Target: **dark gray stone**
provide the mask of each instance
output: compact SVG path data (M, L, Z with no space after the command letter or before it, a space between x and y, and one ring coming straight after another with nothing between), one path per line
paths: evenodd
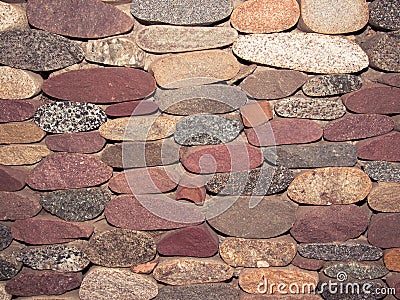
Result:
M11 233L11 228L7 226L0 223L0 251L8 247L11 243L13 239Z
M388 30L400 30L400 0L374 0L369 6L370 13L369 24L375 27Z
M6 253L8 254L1 253L0 256L0 281L10 279L17 275L19 271L20 271L22 267L22 263L21 263L17 261L15 256L11 253Z
M335 74L333 75L321 75L310 78L303 86L302 89L305 94L309 96L318 96L318 97L339 95L351 92L360 89L362 85L362 82L360 77L354 75L344 74Z
M377 292L378 291L382 291L386 286L382 280L366 281L351 280L347 281L333 280L329 281L333 284L334 288L329 289L329 282L321 288L322 281L320 281L319 286L321 293L322 297L327 300L373 300L385 298L386 294Z
M370 178L376 181L389 182L400 182L400 163L396 163L381 161L372 161L370 162L365 162L363 168L364 170Z
M375 279L380 278L384 276L389 272L385 266L382 262L370 262L366 263L362 262L335 262L326 264L323 270L324 274L335 279L339 273L344 273L349 277L361 280L368 279Z
M165 286L159 290L158 296L153 299L156 300L188 300L192 299L201 300L217 299L232 300L239 300L239 289L235 288L233 285L224 283L207 283L205 284L197 284L181 286Z

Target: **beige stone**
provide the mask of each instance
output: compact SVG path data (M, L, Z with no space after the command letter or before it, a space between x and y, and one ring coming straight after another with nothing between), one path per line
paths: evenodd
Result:
M12 299L12 295L7 292L5 288L6 284L6 282L0 282L0 300L10 300Z
M31 122L17 122L19 123L14 123L0 124L0 144L8 144L31 143L40 141L45 135L45 132L38 127L35 123Z
M34 164L40 161L44 157L51 153L47 147L43 145L8 145L6 146L0 146L0 164L7 165L29 165Z
M400 183L388 183L380 182L371 192L368 197L368 203L370 207L374 210L381 212L392 213L400 213Z
M21 29L29 27L25 11L22 7L14 4L14 5L3 2L0 2L0 32L10 30Z
M40 75L36 74L32 72L13 68L6 66L0 66L0 99L23 99L30 98L36 95L40 92L43 81Z

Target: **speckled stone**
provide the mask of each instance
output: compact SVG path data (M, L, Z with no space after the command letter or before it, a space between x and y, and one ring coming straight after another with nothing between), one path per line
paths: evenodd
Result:
M384 251L384 263L387 269L391 271L400 272L400 248L391 248L393 249L388 249Z
M0 101L0 123L13 122L17 122L26 120L32 118L35 112L36 108L32 103L27 100L13 100L11 101Z
M32 143L40 141L45 136L45 132L40 129L35 123L31 122L21 122L17 123L0 124L0 144L17 144Z
M223 84L214 84L212 85L190 86L184 88L168 90L161 89L157 89L154 98L155 102L159 105L160 110L170 114L183 115L188 115L206 113L212 114L223 113L227 113L238 109L246 103L247 99L246 95L240 88Z
M11 232L11 228L7 226L0 223L0 250L3 250L9 246L13 240L12 234Z
M376 246L382 248L391 248L400 247L400 214L391 213L389 214L378 214L373 216L368 230L368 240L371 245Z
M37 214L38 214L42 207L40 205L38 200L33 196L26 194L22 193L4 192L0 192L0 219L5 221L10 220L24 219L35 216Z
M131 18L121 11L111 5L94 0L85 0L85 2L78 2L71 0L67 2L61 0L49 2L41 0L31 0L27 6L27 15L30 25L40 29L62 35L80 38L97 38L115 35L129 31L133 26L133 22Z
M226 238L220 245L220 254L223 260L228 264L234 267L257 267L284 266L288 265L292 261L296 254L297 246L295 241L290 236L284 236L278 238L261 240L259 239Z
M372 188L372 184L367 174L357 168L343 167L327 167L305 172L296 177L288 187L288 196L294 201L305 204L320 205L343 204L349 204L359 202L366 198Z
M17 191L21 189L25 186L25 182L27 174L24 170L19 169L6 166L0 166L0 191L6 191L10 192Z
M374 210L379 212L394 213L400 213L400 183L387 183L381 182L371 192L368 197L368 203L370 207Z
M397 0L376 0L369 4L370 13L369 24L373 26L381 29L392 30L400 30L400 2Z
M332 278L336 278L338 273L345 273L349 277L361 280L366 279L376 279L385 276L389 272L382 263L375 263L367 262L369 263L357 262L337 262L331 263L326 264L323 270L324 274Z
M242 197L237 198L229 197L215 197L207 204L206 217L209 224L218 231L230 236L246 238L269 238L278 236L289 230L293 225L295 221L295 215L297 207L293 202L288 200L284 197L279 196L259 197Z
M29 25L26 17L25 10L21 6L9 4L1 1L0 6L0 32L11 30L27 28Z
M291 235L299 242L308 243L324 243L338 241L346 241L350 239L359 237L368 227L370 217L364 209L355 205L335 205L331 206L319 206L309 207L303 206L298 209L296 217L296 221L290 231Z
M307 258L324 260L329 261L363 261L378 260L383 256L383 252L380 248L372 246L368 244L360 243L348 242L346 243L322 243L300 244L298 247L298 251L300 255Z
M203 283L207 283L220 282L228 280L233 277L234 269L219 260L213 259L183 258L173 258L162 260L154 270L153 275L156 280L171 285L185 285Z
M292 262L291 263L296 266L302 269L314 271L317 271L321 269L324 265L324 261L322 260L306 258L298 254L296 254L296 255Z
M293 98L289 98L281 100L274 105L274 107L276 114L282 117L297 118L315 119L322 120L330 120L337 119L341 117L345 114L346 110L345 106L340 102L328 99L300 98L291 97Z
M6 66L0 66L0 99L23 99L30 98L36 95L41 91L41 87L43 83L43 80L41 76L32 72L13 68Z
M45 140L46 145L49 149L53 151L57 151L77 153L95 153L100 151L104 147L106 140L96 131L89 132L67 133L62 134L52 135L47 136Z
M144 100L142 101L132 101L114 104L109 106L105 109L105 113L109 116L114 117L127 117L134 116L152 114L158 111L158 105L152 101Z
M258 99L277 99L286 97L291 95L303 85L307 80L307 75L298 71L284 70L269 70L258 67L254 73L246 77L239 85L247 93L252 97Z
M17 259L15 254L11 252L7 253L3 252L1 253L0 254L0 280L7 280L12 278L18 274L22 267L22 263L20 263Z
M40 202L44 209L49 212L64 220L79 222L93 219L101 214L104 209L106 204L111 200L111 195L100 188L86 188L84 189L78 189L58 191L47 193L42 195Z
M29 165L34 164L40 161L44 157L51 153L47 147L43 145L7 145L5 146L0 146L0 164L7 165Z
M91 300L95 299L99 300L124 299L139 299L148 300L152 299L157 295L158 291L157 283L150 277L144 275L136 274L127 269L97 267L90 270L83 280L79 292L79 296L81 300Z
M160 289L158 295L153 299L156 300L186 299L206 300L213 299L235 300L239 300L239 289L230 284L224 283L209 283L205 284L197 284L182 286L165 286Z
M400 132L395 131L395 132L390 133L377 137L358 142L356 145L358 156L358 158L367 160L388 161L396 162L400 162L400 154L398 146L400 143Z
M164 88L181 88L196 85L200 85L217 82L230 79L236 75L240 69L240 65L235 56L229 52L221 50L203 50L205 51L189 52L190 53L174 54L157 60L150 66L158 85Z
M74 42L57 35L43 31L29 29L25 30L7 31L0 34L0 63L11 67L36 71L50 71L67 67L81 61L84 57L83 50Z
M52 190L78 188L94 186L104 183L112 176L112 168L106 165L94 156L85 154L65 153L55 153L42 160L33 170L29 175L27 179L27 183L31 188L39 190Z
M380 83L381 83L395 87L399 87L400 89L400 73L388 73L384 74L376 80Z
M228 17L231 13L233 9L233 4L232 0L222 0L217 3L211 0L206 0L199 3L196 1L190 0L186 0L177 5L173 0L162 1L158 0L152 0L144 2L139 0L132 0L131 11L133 16L143 21L179 25L204 25L217 22Z
M332 75L322 75L311 77L302 87L303 92L307 95L312 97L316 96L318 97L331 96L343 94L355 91L361 88L362 84L361 78L357 76L353 75L345 74L336 74Z
M300 14L299 4L294 0L272 1L274 0L251 0L237 6L232 13L230 21L233 27L242 32L249 33L267 33L284 31L294 26L298 21Z
M182 52L211 49L228 46L234 42L238 35L237 31L229 27L191 27L160 25L150 26L144 27L137 32L135 39L139 47L148 52L159 53Z
M241 36L236 41L233 46L233 52L242 59L261 64L307 72L332 74L333 73L354 73L368 67L368 57L358 45L342 37L296 32L297 33L275 33L266 35L260 34ZM330 53L330 55L325 54Z
M370 162L365 162L363 168L370 178L376 181L391 182L400 182L400 164L381 161L372 161Z
M240 112L244 126L249 127L255 127L264 124L273 118L273 114L271 104L267 101L258 101L256 102L251 102L245 105L240 108Z
M179 121L176 125L176 130L174 136L175 141L179 144L187 146L204 145L212 145L231 142L239 135L243 127L241 121L234 119L212 115L194 115L192 116L188 116Z

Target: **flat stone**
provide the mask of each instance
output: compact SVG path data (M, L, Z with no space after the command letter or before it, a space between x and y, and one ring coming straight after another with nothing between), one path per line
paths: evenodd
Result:
M284 197L278 196L272 196L268 197L240 197L236 198L230 197L214 197L212 201L208 206L206 212L206 217L209 224L218 231L230 236L246 238L270 238L278 236L289 230L294 224L297 207L293 202L288 200Z
M290 236L284 236L277 238L264 240L260 239L227 238L220 244L220 255L225 262L233 267L257 267L286 266L292 261L296 254L297 246L295 241Z
M303 92L307 95L313 97L318 96L316 97L333 96L348 93L355 91L361 88L362 84L361 78L357 76L348 74L335 74L331 75L320 75L312 77L305 83L302 87Z
M366 87L354 92L344 96L343 101L344 105L351 111L358 113L366 114L370 113L381 114L393 114L400 113L400 89L392 87L384 86L369 86L371 87ZM379 101L375 101L378 97Z
M304 98L297 98L293 97L278 101L274 106L276 114L282 117L297 118L315 119L322 120L330 120L337 119L341 117L345 114L346 110L345 106L340 102L334 100L326 99Z
M49 2L41 0L33 0L27 4L27 15L30 25L40 29L62 35L79 38L100 38L120 34L128 31L132 29L133 23L132 19L120 10L109 4L93 0L85 0L85 3L70 1L66 3L63 1L55 1Z
M36 198L32 196L26 195L22 193L4 192L0 192L0 220L4 220L4 221L30 218L38 214L42 207L41 206Z
M74 42L63 37L54 34L39 30L26 29L26 30L7 31L0 34L0 63L11 67L36 71L50 71L64 68L82 61L84 54L82 49Z
M1 85L0 92L0 99L23 99L30 98L36 95L41 91L41 87L43 83L43 80L41 76L32 72L13 68L6 66L0 66L0 81Z
M23 296L46 295L59 295L79 287L82 281L82 273L63 273L55 271L38 271L26 269L7 282L6 287L6 291L15 296Z
M361 139L377 136L387 133L393 130L394 126L394 121L390 117L382 115L374 114L355 114L353 115L348 115L338 120L331 122L324 127L324 139L330 141L345 141Z
M391 182L400 182L400 164L393 163L382 161L373 161L369 162L365 162L363 168L364 170L371 178L372 179L376 181Z
M155 102L159 105L160 109L166 113L178 115L207 114L218 114L227 113L238 109L245 104L247 100L247 96L240 88L223 84L211 84L213 85L190 86L183 88L169 90L161 89L157 89L154 98Z
M291 262L293 265L298 267L302 269L313 271L317 271L321 269L324 265L324 261L322 260L315 259L305 258L298 254L296 254L296 255L292 262Z
M234 269L219 260L215 259L182 258L178 258L174 259L172 258L160 261L160 262L153 272L153 277L158 281L171 285L185 285L203 283L223 282L233 277Z
M2 2L0 5L0 32L11 30L27 28L29 25L26 16L25 10L20 6Z
M400 132L395 131L395 132L390 133L377 137L358 142L356 145L358 156L359 159L385 161L400 162L400 154L398 150L398 146L400 142Z
M342 143L343 144L321 144L301 146L302 145L289 145L279 146L272 148L264 148L263 152L265 160L269 163L295 169L331 167L349 167L354 166L357 162L357 153L354 145Z
M0 190L2 191L6 191L10 192L17 191L23 188L25 185L26 176L27 176L26 172L22 170L6 166L0 166Z
M148 52L159 53L184 52L217 48L228 46L234 42L238 35L237 31L229 27L192 27L160 25L142 27L137 33L135 39L139 47Z
M83 189L77 189L57 191L46 193L41 196L40 203L45 210L58 217L66 221L79 222L90 220L95 218L102 213L106 205L111 199L111 195L100 188L85 188Z
M384 74L379 78L376 80L380 83L381 83L395 87L399 87L400 89L400 74L392 73L386 73L388 74Z
M370 13L369 24L373 26L381 29L390 30L400 30L400 2L397 0L392 1L384 0L374 1L369 4Z
M11 228L7 226L0 223L0 251L3 250L9 246L13 240L13 238L11 232Z
M89 300L96 299L100 300L123 299L129 299L131 298L147 300L153 299L157 295L158 291L157 284L154 279L144 275L136 274L126 269L122 269L98 267L90 270L83 280L79 292L80 299L85 300Z
M17 122L26 120L32 118L35 112L36 108L31 102L22 100L13 100L9 101L0 101L0 123L13 122Z
M8 145L0 147L0 164L7 165L29 165L34 164L40 161L44 157L51 153L47 147L43 145Z
M368 205L374 210L379 212L394 213L400 213L400 183L387 183L381 182L371 192L368 197Z
M183 228L173 232L167 233L160 241L157 245L157 249L160 254L166 256L180 256L203 257L210 257L214 255L218 252L218 237L207 227L202 225L200 226L194 226Z
M158 265L159 261L159 259L157 258L149 262L140 264L135 266L133 266L130 268L134 273L141 274L151 274L156 266Z
M255 64L249 64L251 65L246 64L242 64L239 71L234 77L227 81L228 84L231 85L236 84L244 79L250 75L257 69L257 65Z
M256 168L261 165L263 160L261 151L260 149L247 144L225 144L193 147L187 150L181 157L181 162L184 167L191 172L196 173L204 174L218 172L227 172L248 170Z
M53 135L48 135L45 140L46 145L49 149L53 151L57 151L77 153L94 153L98 152L103 148L107 141L96 131L91 132L86 132L68 133Z
M395 295L398 295L399 295L400 291L400 275L396 273L393 273L388 276L385 277L385 281L389 287L394 288L395 290ZM390 298L386 297L389 299L396 299L394 295L393 298ZM398 300L398 296L397 297Z
M255 102L251 102L241 107L240 110L241 115L244 126L249 127L255 127L264 124L273 118L273 114L271 105L270 105L269 101L259 101Z
M45 132L40 129L35 123L31 122L17 122L19 123L14 123L0 124L0 144L19 144L32 143L40 141L45 136Z
M22 267L22 263L21 263L16 259L16 255L11 252L12 253L6 253L2 252L4 253L0 253L0 280L7 280L12 278L18 274Z
M115 66L122 66L140 68L144 68L148 55L141 49L140 49L134 41L128 37L111 37L111 38L91 40L87 42L85 49L85 59L92 62Z
M299 242L308 243L324 243L338 241L346 241L350 239L359 237L368 227L370 217L364 209L355 205L335 205L331 206L321 206L307 207L303 206L298 209L296 217L296 221L290 231L291 235Z
M367 261L376 260L380 259L383 255L382 249L366 244L356 243L352 242L352 243L346 242L348 243L315 243L307 244L303 243L298 246L298 251L300 255L307 258L324 260L329 261Z
M361 280L366 279L376 279L385 276L389 272L382 263L375 263L367 262L369 263L357 262L338 262L334 263L330 263L326 264L323 270L324 274L328 276L336 279L339 273L344 273L349 277Z
M158 59L150 66L158 85L164 88L181 88L194 85L200 85L212 83L230 79L236 75L239 71L240 65L235 56L229 52L221 50L206 50L202 51L177 54Z
M368 57L358 45L343 38L345 37L295 32L289 33L275 33L266 35L260 34L241 36L236 41L233 46L233 52L242 59L256 63L282 68L315 73L337 74L348 73L354 73L368 67ZM330 52L330 56L325 54Z
M305 204L320 205L343 204L347 204L356 203L365 199L372 189L372 184L367 174L357 168L343 167L327 167L319 169L304 172L296 177L288 187L288 196L294 201Z
M178 200L187 200L193 202L197 204L203 204L206 199L206 189L204 186L204 182L203 182L199 184L195 182L194 183L192 182L190 176L188 183L183 180L180 181L176 190L175 195L175 199Z
M368 233L368 240L371 245L376 246L382 248L391 248L400 247L400 214L392 213L388 214L378 214L373 217L369 226Z
M258 147L262 146L266 147L271 146L289 144L301 144L308 143L319 140L323 134L323 129L315 122L311 120L292 118L294 119L283 119L255 127L245 129L246 136L250 144Z
M252 97L258 99L277 99L289 96L295 93L307 80L307 75L298 71L284 70L276 70L260 69L259 66L254 73L246 77L239 85L242 89Z
M239 296L239 289L235 288L233 285L225 283L207 283L205 284L196 284L184 286L165 286L159 289L159 293L154 300L170 300L175 298L178 299L186 299L207 300L211 298L216 299L233 300L237 300Z
M384 263L387 269L391 271L399 272L400 270L400 248L391 248L393 249L389 249L385 250L384 255Z
M28 176L27 183L31 188L39 190L53 190L79 188L95 186L103 183L112 177L112 168L106 165L97 158L97 157L85 154L65 153L55 153L43 159Z
M134 17L147 22L155 23L162 23L178 25L204 25L214 23L229 17L233 9L233 5L232 0L223 0L216 3L211 0L206 0L201 3L191 0L186 0L178 5L173 0L164 1L154 0L143 2L139 0L133 0L131 6L131 12Z
M132 101L114 104L109 106L104 110L106 114L111 117L127 117L134 116L152 114L158 111L158 105L152 101Z
M106 68L96 68L76 70L70 71L53 76L45 81L42 88L45 93L50 96L59 99L81 102L104 103L116 103L126 101L141 99L149 95L154 91L156 87L154 78L149 73L139 69L119 67L110 67Z
M298 21L300 14L299 4L294 0L286 0L278 2L271 0L252 0L241 4L234 9L230 19L231 25L239 31L247 33L267 33L284 31L294 26Z

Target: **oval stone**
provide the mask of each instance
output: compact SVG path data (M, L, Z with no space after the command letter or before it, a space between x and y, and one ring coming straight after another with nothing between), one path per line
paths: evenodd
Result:
M0 219L5 221L10 220L24 219L32 217L39 213L42 208L38 200L34 197L27 194L20 193L4 192L0 192Z
M24 170L14 168L6 166L0 166L0 190L2 191L6 191L10 192L17 191L21 189L25 186L25 182L27 174Z
M343 167L328 167L304 172L296 177L288 187L288 196L293 200L299 203L317 205L348 204L355 203L365 199L372 189L372 184L367 174L357 168Z
M165 286L159 289L159 293L154 300L170 300L174 298L184 299L209 300L211 295L217 299L231 300L235 300L239 299L239 290L232 285L227 283L207 283L205 284L197 284L181 286Z
M45 132L38 127L35 123L31 122L20 122L18 123L14 123L0 124L0 144L21 144L39 142L45 136Z
M144 101L132 101L114 104L109 106L105 109L105 113L109 116L114 117L127 117L134 116L152 114L158 111L158 105L152 101L142 100Z
M273 114L271 104L267 101L258 101L256 102L250 102L240 108L240 112L241 116L244 126L249 127L255 127L264 124L273 118Z
M352 278L355 278L360 280L367 279L375 279L380 278L384 276L389 272L382 263L375 263L367 262L369 263L355 262L338 262L336 263L332 263L326 264L323 270L324 274L328 276L333 278L337 278L338 274L343 273Z
M391 182L400 182L400 164L396 163L392 163L383 161L373 161L371 162L365 162L363 168L364 170L368 175L372 179L376 181Z
M390 117L382 115L374 114L359 114L349 115L349 114L344 117L338 120L331 122L325 126L324 131L324 139L330 141L345 141L354 140L377 136L387 133L393 130L394 126L394 121Z
M0 63L11 67L36 71L50 71L64 68L82 61L84 54L82 49L74 42L63 37L54 34L39 30L26 29L26 30L7 31L0 34Z
M364 52L357 44L339 36L330 36L318 34L293 32L289 33L275 33L266 35L260 34L241 36L236 41L233 46L233 52L242 59L256 63L261 64L307 72L332 74L333 73L352 73L357 72L367 67L369 63L367 55Z
M51 77L45 81L42 88L45 93L50 96L59 99L80 102L105 103L113 103L141 99L149 95L155 90L156 86L153 76L142 70L131 68L113 67L107 68L96 68L76 70L65 72Z
M17 122L26 120L32 118L34 114L36 109L34 105L30 101L18 100L6 101L0 101L0 123L13 122Z
M0 2L0 32L17 29L21 29L29 27L25 11L22 7L4 2Z
M362 84L361 78L357 76L348 74L335 74L333 75L322 75L311 77L302 87L303 92L307 95L312 97L317 96L317 97L332 96L348 93L355 91L361 88Z
M209 283L226 281L232 278L234 272L233 268L216 259L179 258L173 259L172 258L160 261L160 262L153 272L153 277L158 281L171 285L185 285L203 283Z
M391 249L385 250L384 255L384 263L387 269L392 271L399 272L400 270L400 248L393 248Z
M400 213L400 183L384 183L380 182L371 192L368 197L368 203L370 207L374 210L379 212L394 213Z
M393 132L385 135L373 138L358 142L356 145L358 156L359 159L385 161L400 162L400 153L398 150L398 146L400 143L400 132Z
M27 179L27 183L31 188L39 190L52 190L78 188L100 185L112 177L112 168L104 164L98 158L86 154L64 153L55 153L42 160L29 175Z
M378 1L374 1L369 4L370 14L369 24L375 27L387 30L400 30L400 11L399 4L398 0L393 1L389 0L380 0Z
M136 34L136 41L139 47L148 52L158 53L183 52L210 49L224 47L230 45L236 40L238 33L233 28L227 27L191 27L160 25L142 27Z
M235 76L239 71L240 65L234 55L229 52L221 50L207 50L203 51L193 52L178 54L174 54L157 60L150 66L158 85L164 88L180 88L195 85L202 85L227 80Z
M13 240L11 229L11 228L7 226L0 223L0 251L5 249L10 245Z
M115 35L129 31L133 26L133 22L131 18L124 13L113 6L105 3L94 0L85 0L85 2L70 0L67 2L61 0L49 2L42 0L33 0L28 3L26 10L27 15L30 25L43 30L67 36L79 38L97 38Z
M0 147L0 164L7 165L31 165L36 163L40 161L44 157L51 153L47 147L43 145L8 145Z
M378 214L373 217L370 224L368 231L368 240L371 245L376 246L382 248L393 248L400 247L400 214L394 213L388 214Z
M302 255L297 254L296 255L292 262L293 265L298 267L302 269L313 271L317 271L321 269L324 265L324 261L322 260L307 258L300 256Z
M49 149L53 151L57 151L77 153L94 153L98 152L103 148L107 141L96 131L91 132L67 133L47 136L45 140L46 145Z
M43 80L41 76L32 72L13 68L6 66L0 66L0 81L1 85L0 90L0 99L25 99L30 98L36 95L41 91L41 87L43 83ZM0 50L1 52L1 45Z

